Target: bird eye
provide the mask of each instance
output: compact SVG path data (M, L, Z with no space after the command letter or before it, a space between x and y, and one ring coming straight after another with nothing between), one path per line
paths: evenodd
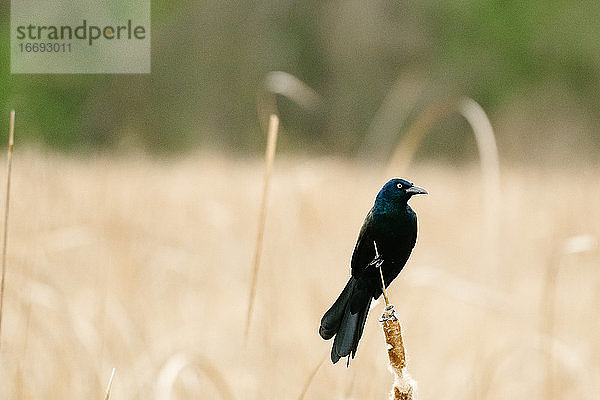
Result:
M398 189L403 189L403 185L400 183L399 183L396 185Z

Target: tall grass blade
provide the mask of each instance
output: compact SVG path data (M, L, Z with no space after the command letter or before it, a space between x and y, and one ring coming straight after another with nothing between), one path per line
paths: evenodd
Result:
M409 117L415 105L424 91L424 84L425 78L422 71L414 71L407 74L403 74L394 84L379 108L373 117L365 134L358 157L371 163L375 162L384 164L383 163L389 154L389 149L392 149L397 138L397 134L405 124Z
M462 98L459 103L457 109L471 125L477 144L482 172L482 181L484 196L484 235L485 239L484 246L484 254L489 254L488 262L495 273L499 275L499 255L500 211L501 192L500 187L500 167L495 135L491 124L483 108L476 102L469 98Z
M294 75L283 71L271 71L265 75L262 89L257 96L257 109L260 125L264 129L268 117L273 114L277 115L279 114L277 106L276 97L278 95L285 97L309 112L318 112L323 102L321 96L313 89Z
M278 134L279 120L275 114L271 114L269 122L268 135L265 159L265 169L263 185L263 190L258 225L258 229L255 248L252 275L245 330L245 340L248 336L256 293L256 289L259 269L261 259L262 247L266 217L269 188L269 185L273 167Z
M117 369L113 367L110 378L108 383L104 400L109 400L110 398L111 391L112 385L116 370Z
M456 106L456 102L451 100L442 100L429 106L422 112L418 116L412 123L406 132L402 137L393 154L388 165L388 169L387 176L395 173L400 174L404 174L411 163L421 142L436 124L454 110Z
M11 179L12 157L14 144L14 133L15 111L11 109L10 118L9 139L7 161L7 173L6 190L4 216L3 238L2 259L2 270L0 284L0 349L1 347L3 313L4 295L5 287L6 265L7 243L9 209Z
M484 254L488 255L487 260L491 270L499 276L499 249L498 242L500 230L500 199L501 195L500 184L500 168L498 152L494 132L490 122L485 112L479 104L470 98L463 98L458 100L443 100L433 104L418 116L410 127L396 148L388 166L387 175L404 174L414 157L419 146L422 141L436 124L452 112L456 112L463 116L471 126L477 145L482 175L484 217L483 226Z

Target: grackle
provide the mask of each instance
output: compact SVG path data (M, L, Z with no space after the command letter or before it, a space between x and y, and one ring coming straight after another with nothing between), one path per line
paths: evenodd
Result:
M346 356L354 358L362 334L372 298L377 299L382 294L380 267L387 288L400 272L406 263L416 242L417 234L417 218L415 213L407 203L411 196L418 194L427 194L426 190L401 179L392 179L385 184L378 194L372 208L366 217L359 234L351 259L351 277L338 298L322 318L319 333L323 339L327 340L335 336L331 352L331 359L334 364L341 358Z

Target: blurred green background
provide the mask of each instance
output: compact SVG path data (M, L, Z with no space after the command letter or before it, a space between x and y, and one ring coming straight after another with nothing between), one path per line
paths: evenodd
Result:
M363 153L379 109L396 87L402 94L403 112L409 120L427 105L440 99L466 95L478 101L491 116L503 158L517 162L598 162L600 158L600 24L600 3L593 1L568 2L430 1L415 2L311 1L182 1L152 2L152 73L148 75L11 75L9 58L10 2L0 4L1 52L6 55L0 61L0 106L7 122L9 109L17 109L19 141L30 141L67 152L88 152L136 149L155 154L187 152L205 148L244 154L263 152L264 136L257 114L257 97L263 91L265 74L278 69L294 75L318 92L322 101L315 110L305 110L284 97L277 98L283 129L280 149L289 152L340 154L348 157ZM469 159L475 152L466 123L456 116L445 119L421 150L425 155L433 153L442 158Z

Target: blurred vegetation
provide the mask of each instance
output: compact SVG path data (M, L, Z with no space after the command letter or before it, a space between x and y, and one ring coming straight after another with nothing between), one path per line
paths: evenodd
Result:
M500 145L512 159L539 157L538 152L553 152L564 157L577 148L598 161L600 134L597 127L600 119L600 3L593 1L568 2L428 1L419 2L351 1L326 2L204 1L179 0L168 2L152 1L152 73L148 75L11 75L8 56L0 60L0 105L6 117L10 108L18 110L21 137L66 151L75 151L135 147L159 153L206 147L243 152L263 151L264 137L257 115L256 100L266 73L277 69L295 75L323 96L323 105L317 113L308 113L286 99L277 99L285 132L281 145L288 151L338 152L349 156L359 152L376 113L394 86L411 84L419 89L405 100L415 110L439 98L461 95L473 97L489 112L498 132ZM451 148L471 147L465 124L456 117L443 122L443 131L452 133L450 138L431 139L424 152L456 154ZM0 5L1 52L9 55L9 1Z

